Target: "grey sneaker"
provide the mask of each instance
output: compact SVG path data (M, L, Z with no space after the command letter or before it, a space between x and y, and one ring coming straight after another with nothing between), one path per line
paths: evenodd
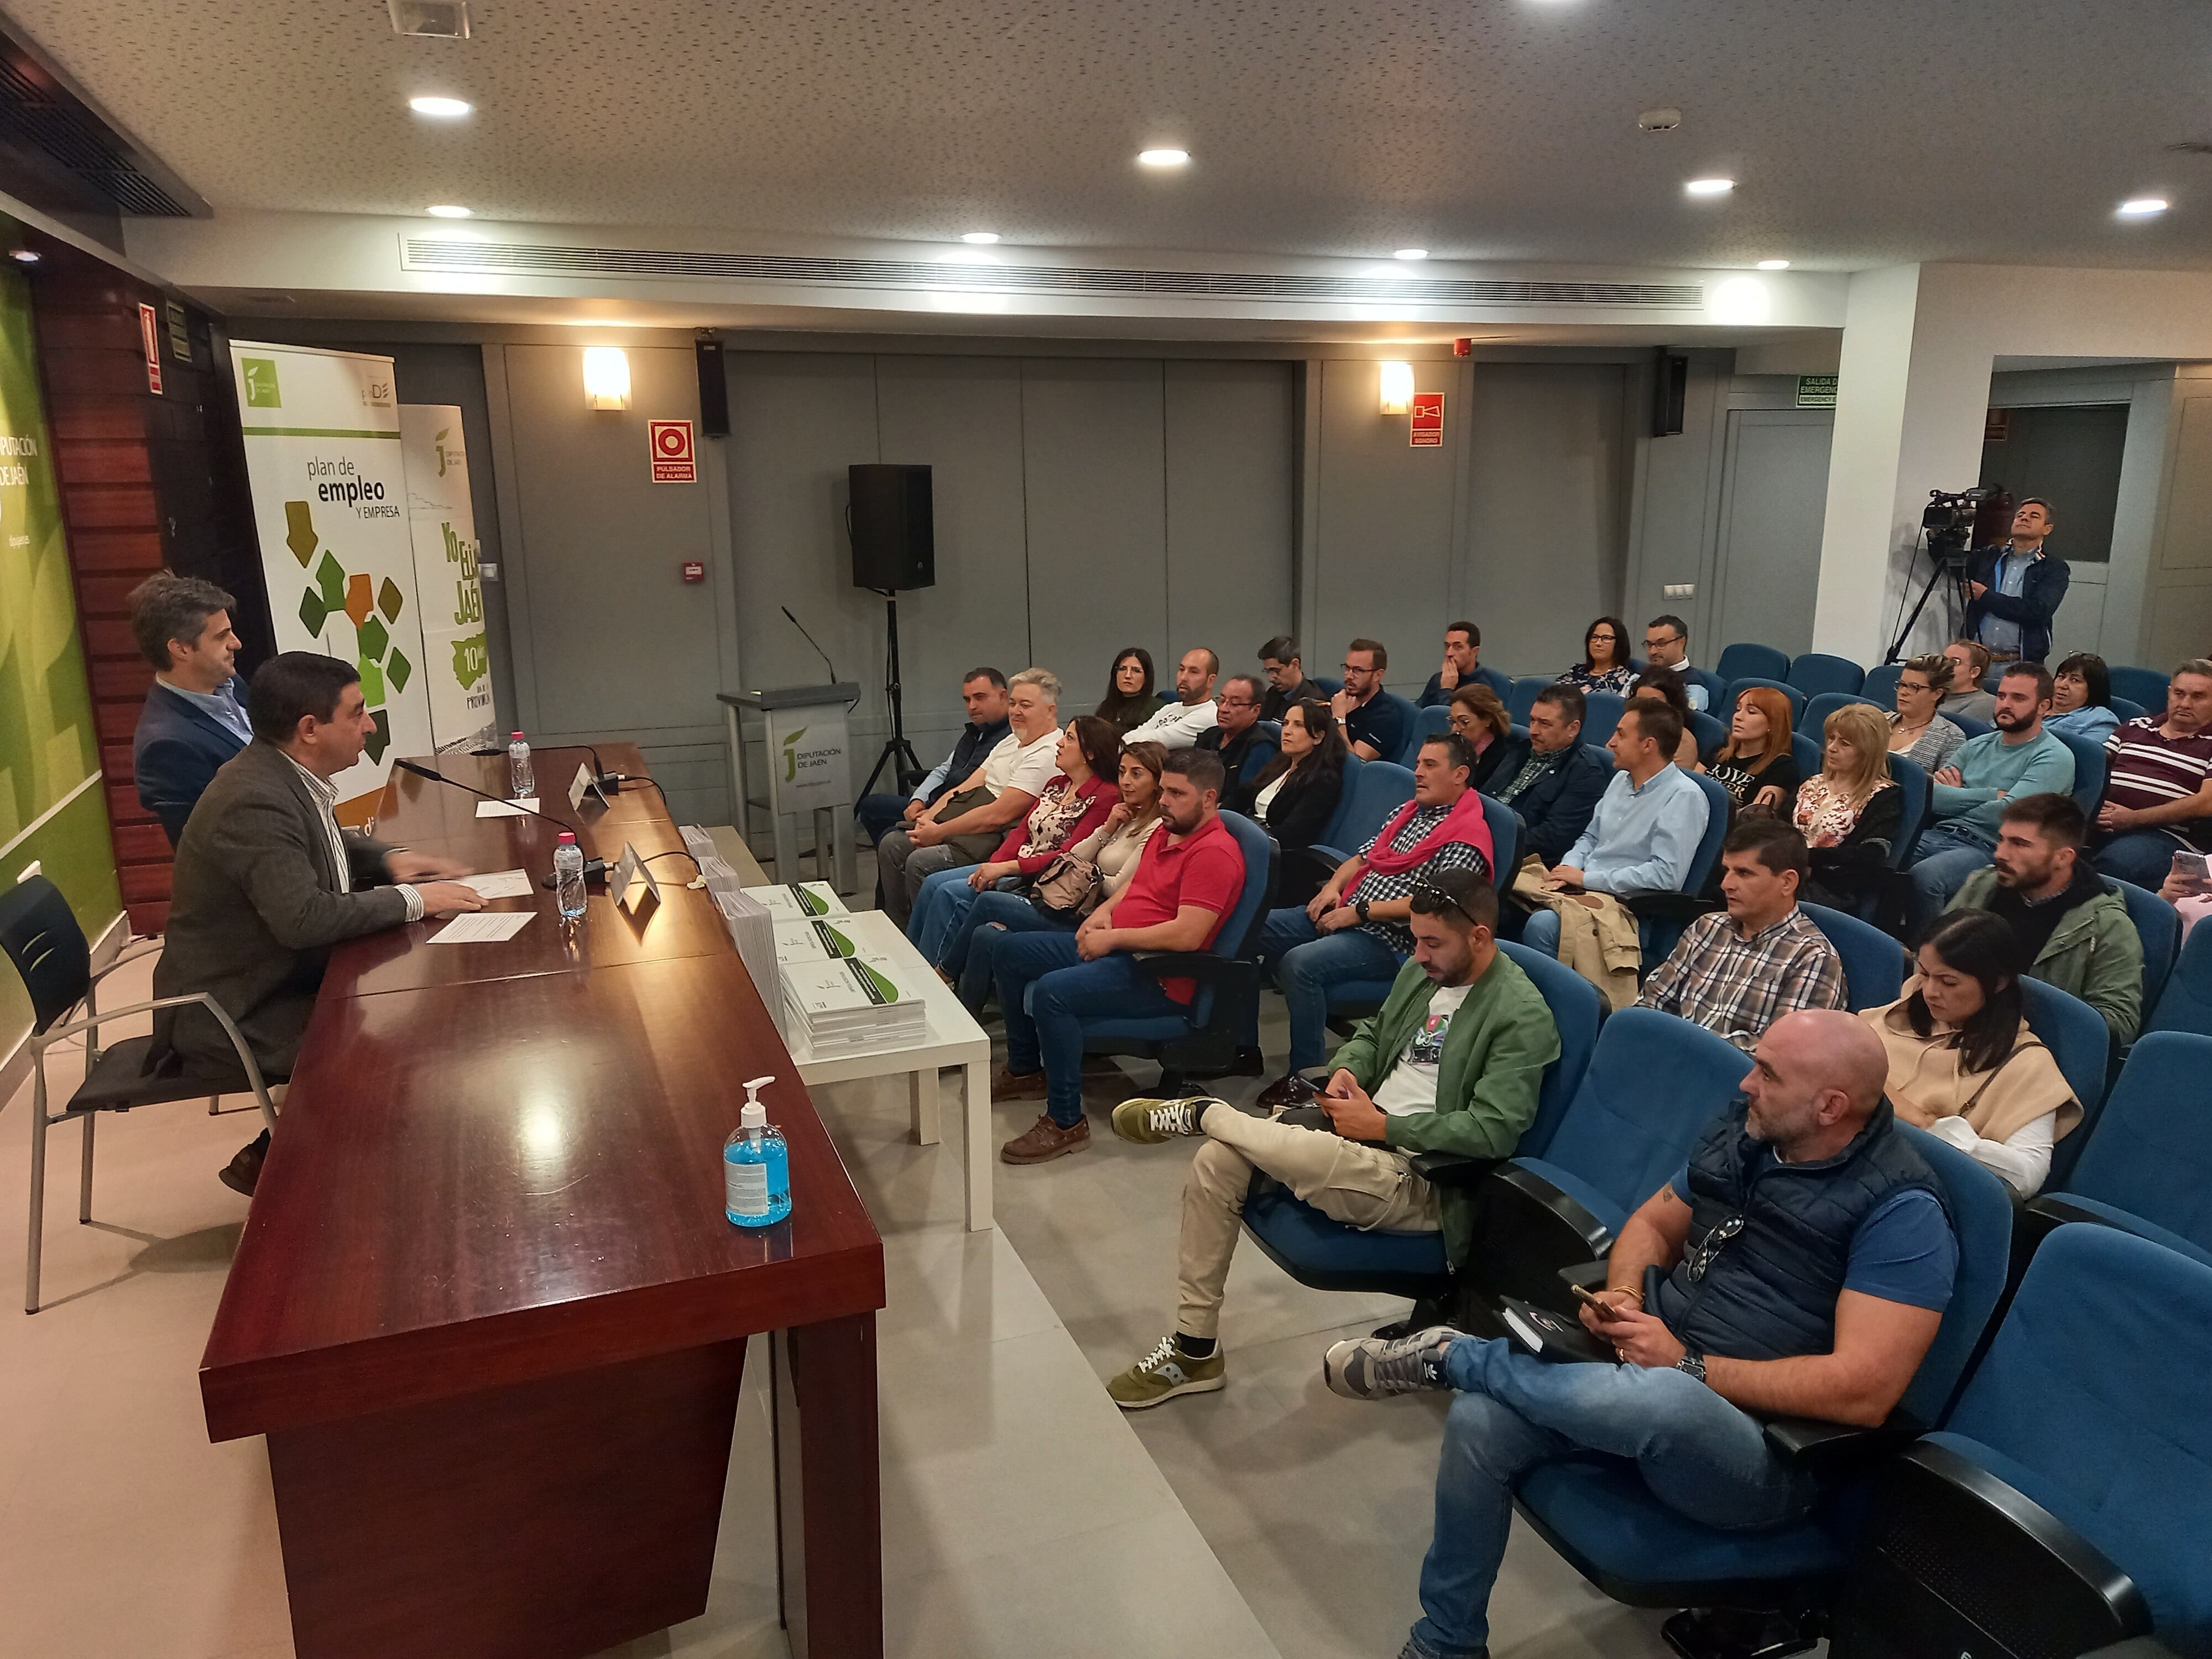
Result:
M1139 1097L1123 1101L1113 1109L1110 1124L1117 1138L1142 1144L1158 1144L1179 1136L1188 1137L1202 1134L1200 1122L1207 1108L1216 1103L1213 1097L1203 1096L1170 1099Z
M1445 1350L1462 1334L1445 1326L1434 1326L1393 1341L1368 1337L1332 1344L1323 1358L1324 1379L1331 1391L1349 1399L1372 1400L1425 1389L1449 1389L1443 1363Z

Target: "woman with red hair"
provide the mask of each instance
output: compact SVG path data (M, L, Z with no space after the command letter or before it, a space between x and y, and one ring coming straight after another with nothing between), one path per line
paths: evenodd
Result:
M1801 781L1792 747L1792 719L1790 701L1779 690L1753 685L1737 695L1729 738L1704 759L1705 769L1729 793L1733 817L1748 811L1787 816Z

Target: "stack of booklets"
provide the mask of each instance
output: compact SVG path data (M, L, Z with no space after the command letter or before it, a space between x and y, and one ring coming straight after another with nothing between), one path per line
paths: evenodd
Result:
M823 916L838 917L850 914L833 888L819 881L773 884L740 890L767 908L780 921L799 921Z
M902 982L902 969L886 957L862 955L812 962L780 963L787 1034L805 1033L814 1053L820 1054L920 1041L927 1034L927 1011L919 988Z
M847 917L817 917L807 921L781 919L774 921L775 957L780 965L806 965L851 957L859 953L860 947L848 927L839 926Z
M781 997L775 920L750 891L734 890L710 890L710 898L722 916L744 965L763 1003L774 1012L779 1009Z

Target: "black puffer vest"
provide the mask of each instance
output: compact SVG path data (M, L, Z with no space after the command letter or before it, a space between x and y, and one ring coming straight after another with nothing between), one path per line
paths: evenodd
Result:
M1688 1160L1692 1217L1683 1258L1661 1288L1657 1311L1680 1340L1699 1352L1755 1361L1833 1352L1835 1304L1844 1282L1852 1241L1860 1224L1882 1204L1906 1189L1924 1189L1943 1201L1936 1175L1897 1127L1887 1099L1842 1152L1831 1159L1800 1164L1779 1164L1745 1128L1747 1103L1739 1097L1727 1115L1707 1127ZM1716 1243L1712 1235L1741 1218L1741 1225ZM1703 1257L1706 1265L1695 1279L1691 1270Z

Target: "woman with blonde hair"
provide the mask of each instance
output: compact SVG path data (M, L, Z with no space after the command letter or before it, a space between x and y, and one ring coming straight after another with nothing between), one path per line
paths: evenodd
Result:
M1927 653L1910 659L1901 665L1894 690L1894 713L1889 716L1888 750L1907 756L1931 775L1946 765L1951 754L1966 741L1966 731L1938 712L1950 685L1954 665L1954 659L1940 653Z
M1807 842L1813 870L1799 896L1850 911L1881 884L1902 818L1903 793L1890 776L1887 757L1890 728L1885 714L1869 703L1853 703L1832 711L1824 725L1823 769L1799 786L1790 819Z
M1752 686L1737 694L1729 736L1704 762L1705 771L1729 793L1733 816L1747 811L1786 815L1800 780L1791 742L1791 709L1788 697L1772 687Z
M1481 790L1499 775L1510 779L1529 757L1528 739L1513 736L1510 715L1493 690L1478 682L1460 686L1449 698L1449 729L1463 738L1475 751L1476 762L1469 778L1469 787Z

